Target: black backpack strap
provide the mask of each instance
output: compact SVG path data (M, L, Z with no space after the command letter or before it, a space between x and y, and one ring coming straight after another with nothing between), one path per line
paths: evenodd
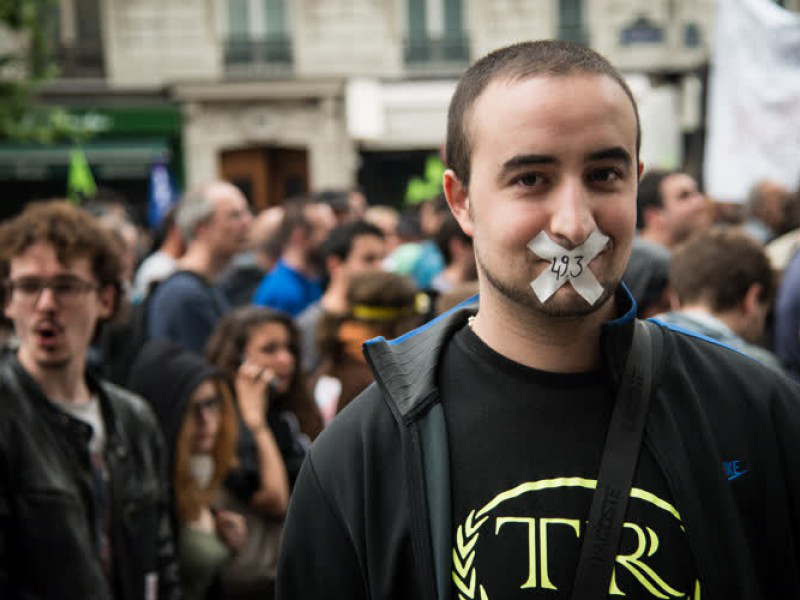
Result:
M586 532L583 540L572 593L572 600L588 600L608 597L611 578L642 440L651 393L653 345L651 334L660 335L656 325L636 320L634 328L633 339L616 398L607 435L596 488L591 504Z

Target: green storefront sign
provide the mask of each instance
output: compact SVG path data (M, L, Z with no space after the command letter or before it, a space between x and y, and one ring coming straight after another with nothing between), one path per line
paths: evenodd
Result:
M150 165L156 160L167 160L174 175L181 179L182 161L180 154L181 116L178 106L165 105L149 107L107 107L70 110L69 116L76 128L87 133L87 141L81 143L92 171L97 178L112 180L131 180L148 178ZM0 180L38 181L65 178L69 164L70 152L75 145L69 142L49 145L21 144L0 144Z
M177 106L160 106L158 107L122 107L96 108L70 111L70 116L76 118L76 123L84 126L104 136L153 136L157 135L174 136L180 136L181 124L181 115Z

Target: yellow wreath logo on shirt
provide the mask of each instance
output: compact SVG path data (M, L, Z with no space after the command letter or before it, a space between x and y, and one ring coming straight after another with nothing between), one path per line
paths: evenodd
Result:
M478 582L476 570L476 550L481 528L489 518L489 513L503 503L526 493L565 487L596 488L596 481L582 478L558 478L527 482L501 493L478 511L471 511L464 522L457 527L455 543L452 552L453 567L452 579L457 588L459 600L490 600L484 586ZM616 563L631 573L643 588L657 598L700 598L700 585L696 580L693 592L683 592L672 587L656 573L652 567L644 562L645 558L652 556L659 548L658 534L649 527L643 527L633 523L625 523L624 527L634 531L638 544L636 550L630 554L617 556ZM675 507L651 493L638 488L633 488L630 495L632 499L642 500L668 513L678 521L682 530L681 517ZM542 519L542 526L546 529L545 523L570 526L580 537L580 525L577 519ZM609 594L622 596L626 594L617 586L616 576L612 573ZM546 576L546 566L542 575L542 586L552 589L556 589ZM505 521L527 521L532 519L502 518L498 520L498 530ZM539 535L545 536L547 531Z
M489 517L485 516L476 523L474 519L475 512L473 509L469 514L464 524L457 526L456 544L453 550L453 565L452 578L459 591L459 600L475 600L476 582L476 571L474 563L475 555L475 547L479 537L479 530ZM480 595L480 600L490 600L483 586L478 584Z

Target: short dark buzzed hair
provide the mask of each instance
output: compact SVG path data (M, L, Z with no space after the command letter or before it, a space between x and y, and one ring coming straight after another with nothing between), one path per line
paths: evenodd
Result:
M446 150L447 163L465 187L469 185L472 145L467 124L468 114L476 101L492 81L502 78L520 80L542 75L563 76L578 74L605 75L617 82L631 101L635 113L637 130L636 151L638 156L641 139L641 132L638 110L633 94L620 72L598 53L588 48L568 42L553 40L542 40L516 44L493 51L476 62L462 76L449 105Z
M383 231L376 226L363 220L357 220L337 226L332 229L323 243L321 249L323 257L328 258L333 256L338 257L341 261L346 261L350 254L355 240L359 237L364 236L372 236L384 241L385 237Z
M661 191L661 183L669 176L677 173L677 171L670 171L655 169L646 171L639 181L637 192L637 229L643 229L645 226L644 214L646 209L651 208L663 208L663 199Z
M305 197L293 197L285 200L283 205L284 209L284 213L275 236L275 242L282 250L286 248L292 236L293 232L297 229L302 229L306 235L310 235L313 229L311 223L306 215L306 210L310 203Z
M768 258L760 244L741 231L730 227L716 227L708 231L697 234L678 246L673 253L670 266L670 283L681 304L704 301L716 312L723 312L735 308L745 297L749 288L756 283L761 285L760 302L767 303L773 298L776 286L773 272Z

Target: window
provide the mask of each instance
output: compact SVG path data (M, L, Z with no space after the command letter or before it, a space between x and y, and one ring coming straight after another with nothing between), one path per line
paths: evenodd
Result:
M698 24L694 23L688 23L684 26L683 35L684 46L688 48L700 48L702 45L702 33Z
M101 77L104 73L104 57L102 39L99 0L60 0L54 8L56 26L58 31L56 53L60 74L64 77Z
M559 40L560 39L584 45L587 43L586 32L584 27L583 14L583 0L559 0L559 10L558 33Z
M664 29L646 17L639 17L627 27L621 30L620 35L620 45L625 46L651 44L663 44L665 37Z
M406 39L405 56L407 64L448 63L465 64L469 59L468 40L464 27L464 18L462 0L407 0L407 10L408 34Z
M229 73L241 75L263 75L285 72L292 60L291 40L288 31L288 19L285 0L223 0L225 4L223 14L223 24L225 43L225 64Z

